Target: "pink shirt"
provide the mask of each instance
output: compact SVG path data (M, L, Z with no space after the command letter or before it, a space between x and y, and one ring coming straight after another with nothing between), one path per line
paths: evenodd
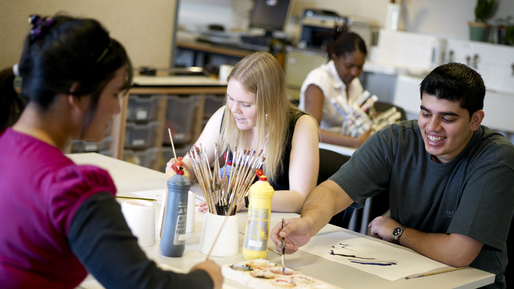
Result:
M116 192L115 186L107 171L93 166L75 164L58 149L39 140L8 128L0 136L0 201L0 241L0 286L7 288L74 288L86 277L87 272L71 250L67 242L68 229L78 208L89 196L101 192L109 192L114 196Z

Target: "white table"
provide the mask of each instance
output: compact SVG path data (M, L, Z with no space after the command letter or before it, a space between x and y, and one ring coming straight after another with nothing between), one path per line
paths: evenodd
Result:
M330 150L338 153L344 155L348 156L352 156L353 152L357 151L356 150L356 148L350 147L342 146L331 144L320 142L319 144L319 148Z
M477 288L494 282L494 274L471 268L414 279L407 280L403 278L391 281L349 266L329 260L319 255L311 253L307 250L301 249L297 253L286 256L286 266L302 273L343 288L435 288ZM108 170L113 177L119 194L128 194L132 192L145 190L164 189L166 177L164 173L152 170L98 154L90 153L86 154L73 154L68 156L78 164L93 164ZM159 251L159 239L153 247L143 248L147 255L156 262L179 271L186 272L194 265L206 259L206 255L199 251L199 246L204 214L196 211L194 232L187 233L186 246L183 256L179 258L173 258L162 256ZM393 244L375 239L365 235L330 225L328 225L309 241L309 246L321 245L329 241L350 236L353 240L360 240L364 242L371 242L375 245L380 246L380 250L412 250ZM246 212L238 212L240 233L239 244L239 254L233 257L210 257L221 265L229 264L243 261L241 248L243 244L243 234L245 230ZM293 213L272 213L271 220L272 227L283 218L292 218L299 216ZM224 288L246 288L241 284L226 278ZM267 259L272 262L280 263L280 255L270 249ZM94 286L88 286L86 281L80 288L99 288ZM196 193L201 193L196 185L191 189ZM428 262L432 262L428 259L423 257ZM418 253L412 253L419 257Z

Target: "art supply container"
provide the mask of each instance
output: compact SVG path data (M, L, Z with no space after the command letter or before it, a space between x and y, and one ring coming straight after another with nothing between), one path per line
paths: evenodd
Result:
M155 241L155 207L153 202L141 200L128 200L123 202L121 206L122 212L129 227L134 235L138 238L138 242L140 246L144 247L153 246Z
M227 79L231 72L233 68L233 66L232 65L224 64L219 66L219 81L222 83L227 83Z
M249 200L250 198L243 250L243 257L245 260L249 260L267 257L270 220L272 198L274 193L274 190L267 180L266 176L262 175L262 170L258 169L257 173L259 180L250 187L249 192Z
M399 24L401 8L401 5L392 1L394 3L388 3L387 7L387 11L385 24L384 26L386 30L393 30L395 31L399 29Z
M166 205L162 227L162 231L160 245L160 251L162 255L170 257L181 257L185 249L186 229L187 221L188 193L192 183L184 176L182 170L178 170L176 175L167 180L167 187L168 191L167 196Z
M192 232L194 231L195 215L195 194L189 190L188 195L188 203L187 214L186 229L186 233Z
M207 255L219 257L226 257L238 255L239 245L238 214L228 216L224 215L218 215L207 212L205 216L200 243L200 252Z

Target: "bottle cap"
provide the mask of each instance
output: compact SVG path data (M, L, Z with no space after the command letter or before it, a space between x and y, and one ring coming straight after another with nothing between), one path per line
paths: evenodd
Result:
M184 175L184 170L183 166L182 157L177 157L178 161L171 166L173 170L174 170L176 174L180 175Z
M259 178L259 181L255 182L251 185L249 190L250 198L256 194L266 198L268 197L272 198L274 191L274 189L268 181L261 168L256 170L256 174Z
M262 170L263 169L257 169L256 171L256 175L257 175L260 181L267 181L267 177L264 174Z

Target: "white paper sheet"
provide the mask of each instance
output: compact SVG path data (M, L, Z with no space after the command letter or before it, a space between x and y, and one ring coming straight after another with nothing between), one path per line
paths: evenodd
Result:
M346 232L339 232L335 233L329 233L319 237L314 236L309 243L299 249L306 252L317 255L332 261L341 263L391 281L406 277L414 274L421 273L443 267L447 267L448 265L430 259L409 249L391 244L371 240ZM395 261L396 265L383 266L377 265L370 265L357 263L353 263L349 260L376 261ZM344 257L330 254L330 250L334 249L332 246L336 247L336 253L345 253L363 258L358 258ZM340 244L344 244L345 248L341 248ZM312 242L315 237L317 242ZM373 260L364 258L375 258Z

